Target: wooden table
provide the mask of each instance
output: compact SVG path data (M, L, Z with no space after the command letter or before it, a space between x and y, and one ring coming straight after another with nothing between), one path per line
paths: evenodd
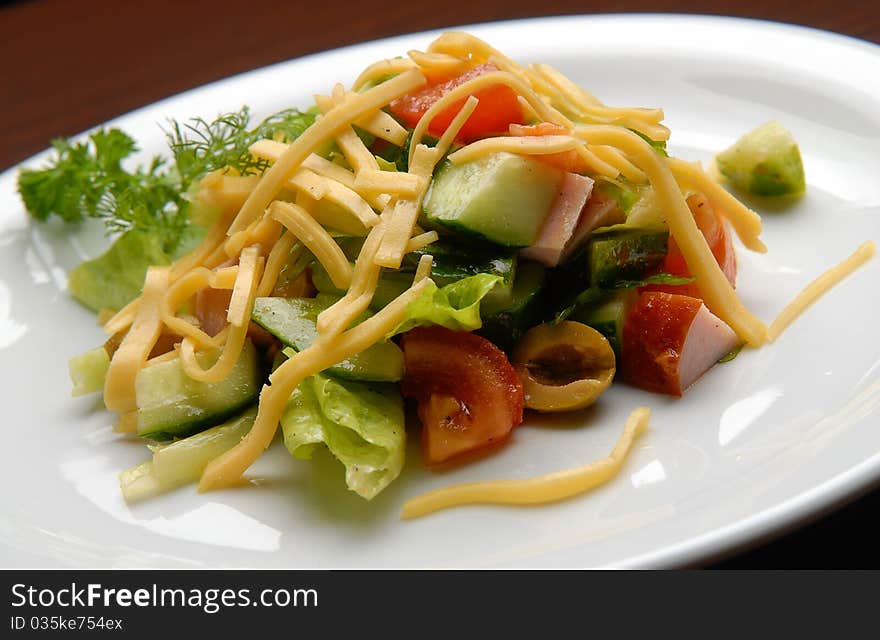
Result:
M152 0L146 3L106 0L36 0L6 4L0 11L0 57L4 62L0 92L0 169L11 166L45 147L52 137L74 134L139 106L182 91L236 73L326 49L402 33L507 18L583 13L658 11L736 15L795 23L835 31L880 43L880 14L871 2L816 0L783 1L761 0L732 0L651 2L647 0L486 0L459 2L332 0L325 2L263 0L256 2L221 0L200 3L169 0ZM855 503L799 531L711 566L740 567L880 567L876 513L880 513L880 491L874 491Z

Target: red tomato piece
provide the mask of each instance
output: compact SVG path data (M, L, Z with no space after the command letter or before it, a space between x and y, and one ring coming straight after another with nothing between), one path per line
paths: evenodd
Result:
M522 422L524 400L522 384L504 353L490 341L472 333L433 326L416 328L404 334L401 343L404 352L406 373L401 386L404 396L418 400L418 412L422 425L422 448L425 464L429 466L441 464L464 455L502 442L507 439L513 427Z
M735 286L737 269L736 259L730 231L721 215L713 209L707 198L702 194L693 194L687 198L687 203L700 230L703 234L715 258L731 285ZM661 271L680 277L692 277L685 260L674 238L670 234L666 257ZM682 285L653 285L643 288L644 291L658 291L701 298L699 290L695 282Z
M510 123L522 123L523 115L515 91L505 85L499 84L486 87L477 91L473 95L479 100L479 104L459 132L458 139L467 142L494 134L507 133ZM409 127L415 127L423 115L442 97L457 87L466 82L486 73L499 70L493 64L482 64L456 77L441 83L426 86L420 90L401 97L390 104L391 111ZM430 134L438 137L443 134L466 101L466 97L455 102L434 117L428 128Z

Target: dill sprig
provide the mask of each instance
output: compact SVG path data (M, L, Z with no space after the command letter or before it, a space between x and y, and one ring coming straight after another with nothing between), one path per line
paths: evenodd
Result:
M255 141L266 137L287 142L292 141L314 122L317 113L288 109L272 115L254 128L249 130L250 110L244 107L237 111L220 115L211 122L197 117L182 123L171 120L166 134L171 152L171 162L160 156L154 156L147 165L128 170L122 164L139 150L134 140L119 129L100 129L77 143L64 138L53 141L54 154L45 166L39 169L21 169L18 178L18 189L27 210L36 220L45 221L55 215L67 223L78 223L87 218L103 219L109 233L138 230L157 235L169 255L176 249L189 222L189 202L185 195L198 180L210 171L226 168L240 175L259 174L266 169L267 163L250 155L248 149Z
M184 189L189 187L188 180L200 177L211 171L227 168L239 175L261 174L268 166L268 161L253 157L249 152L249 147L260 139L267 138L288 142L299 136L315 119L315 112L302 112L296 109L286 109L271 116L249 131L250 112L247 106L240 110L222 115L210 123L201 118L194 118L183 124L171 120L171 129L165 133L177 167L181 175Z

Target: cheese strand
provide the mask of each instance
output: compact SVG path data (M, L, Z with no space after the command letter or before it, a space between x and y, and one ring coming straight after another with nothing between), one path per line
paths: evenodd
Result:
M773 341L802 313L821 296L871 258L876 253L876 245L874 241L866 241L859 246L857 250L842 262L826 271L807 285L779 314L771 324L767 333L769 341Z
M542 504L557 501L583 493L606 483L620 471L624 461L634 442L648 426L650 411L647 407L639 407L632 412L626 422L622 433L612 452L606 457L586 465L527 479L477 482L455 485L435 490L406 501L402 510L402 518L410 520L442 509L469 504L494 504L517 505Z

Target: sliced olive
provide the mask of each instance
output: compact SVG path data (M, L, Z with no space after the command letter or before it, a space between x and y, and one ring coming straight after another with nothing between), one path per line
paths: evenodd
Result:
M526 407L543 412L567 411L585 407L595 402L610 384L615 374L615 355L607 339L596 330L579 322L565 321L556 324L548 323L537 326L528 331L513 351L512 363L523 384Z

